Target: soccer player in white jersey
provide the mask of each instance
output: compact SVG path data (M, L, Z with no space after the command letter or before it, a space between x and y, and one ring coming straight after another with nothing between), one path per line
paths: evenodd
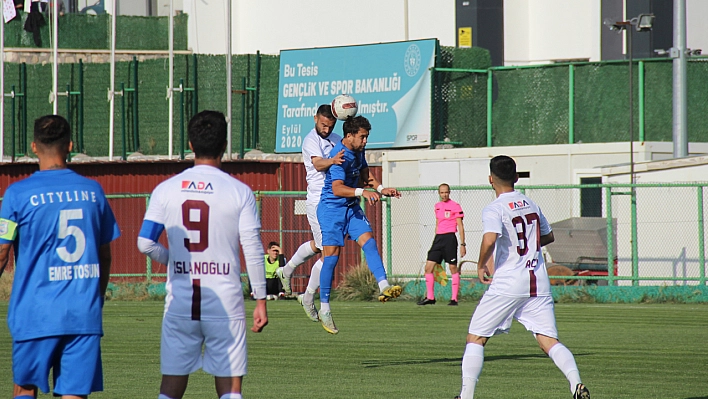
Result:
M260 332L267 323L264 253L260 235L260 224L254 195L249 187L221 170L221 160L227 145L227 125L223 114L216 111L203 111L193 117L188 126L189 145L195 155L195 166L159 184L152 193L138 240L138 248L153 259L168 266L167 289L161 339L161 364L162 380L159 399L181 399L186 389L189 375L201 368L215 376L216 391L220 399L241 399L242 378L247 370L245 309L240 276L239 241L242 248L252 288L257 301L253 316L252 332ZM169 251L157 241L164 230L167 234Z
M500 333L508 333L512 319L516 319L532 332L541 348L554 362L568 380L573 399L590 399L589 390L582 384L573 354L559 341L549 280L540 247L554 242L553 233L545 217L538 206L531 199L513 189L518 177L514 160L507 156L497 156L491 160L489 181L495 191L497 199L483 209L483 235L478 262L478 278L484 284L491 284L474 312L468 330L467 343L462 362L462 390L457 398L472 399L477 381L483 367L484 347L490 337ZM487 263L494 253L494 277L491 279Z
M284 267L280 268L276 272L281 279L285 293L291 294L291 279L294 269L322 251L322 235L317 216L317 209L325 178L325 173L331 165L340 165L343 160L344 150L329 158L332 148L341 142L341 136L333 132L336 120L332 113L330 105L325 104L320 106L314 118L315 126L306 136L302 145L302 156L306 171L306 178L308 185L306 206L307 216L313 235L313 239L302 244ZM306 291L298 299L310 319L315 322L319 321L318 312L314 304L314 295L319 287L322 264L322 259L318 259L312 268Z

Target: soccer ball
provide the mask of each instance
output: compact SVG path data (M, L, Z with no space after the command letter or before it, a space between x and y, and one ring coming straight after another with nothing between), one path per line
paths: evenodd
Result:
M334 98L331 104L332 113L335 118L339 120L344 121L349 117L355 116L357 112L357 105L356 101L352 96L345 94L341 94Z

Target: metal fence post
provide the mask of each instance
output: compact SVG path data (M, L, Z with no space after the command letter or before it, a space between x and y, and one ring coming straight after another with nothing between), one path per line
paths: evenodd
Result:
M385 201L386 207L386 239L387 261L387 274L390 275L393 273L392 268L392 228L391 224L392 220L391 211L391 199L387 197Z
M633 182L631 186L631 221L632 258L632 286L639 286L638 247L637 217L637 205L636 184Z
M146 256L146 283L150 283L152 279L152 259L148 256ZM146 211L148 208L150 199L150 195L149 194L146 198L145 203ZM169 265L168 268L169 270Z
M574 100L575 84L574 73L575 75L574 65L570 63L569 68L569 95L568 99L569 103L568 117L569 139L569 144L573 144L575 140L574 135L574 117L575 105Z
M612 286L615 285L614 250L614 234L612 212L612 188L607 186L604 187L605 193L605 202L607 226L607 249L608 285Z
M493 113L492 115L493 92L493 70L489 68L488 72L487 83L487 147L492 147L493 142L492 139L492 131L493 133L492 125Z
M697 186L697 197L698 219L698 241L699 255L699 269L700 285L706 285L705 260L704 228L704 215L703 202L704 204L703 186Z

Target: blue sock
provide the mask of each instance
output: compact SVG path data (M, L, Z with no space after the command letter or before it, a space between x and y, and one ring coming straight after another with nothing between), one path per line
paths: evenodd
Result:
M374 238L371 238L361 247L364 252L368 267L376 278L377 282L384 280L387 278L385 269Z
M18 396L14 398L16 399L34 399L34 396L28 395L22 395L24 396Z
M330 295L334 274L334 270L337 264L339 256L325 256L323 259L323 263L322 268L320 274L320 302L329 303Z

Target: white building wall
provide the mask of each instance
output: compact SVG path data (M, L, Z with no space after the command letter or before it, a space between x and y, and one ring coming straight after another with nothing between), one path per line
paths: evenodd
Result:
M628 143L589 144L557 145L429 150L384 151L382 155L383 185L389 187L435 187L442 183L488 187L489 159L500 154L510 155L516 160L518 171L529 172L531 178L519 180L519 185L552 185L579 184L582 177L602 177L609 173L606 165L623 165L629 162ZM640 208L640 250L643 276L691 275L698 272L697 262L687 262L685 272L681 256L697 260L695 189L664 190L643 192L645 201ZM418 275L424 264L425 257L434 236L433 204L438 201L436 193L431 191L406 191L401 199L392 199L392 241L393 272L398 274ZM484 190L457 192L453 189L451 197L462 205L466 216L464 222L469 251L468 260L476 260L477 246L481 239L482 224L480 219L482 208L495 198L492 190ZM580 198L578 190L531 190L526 193L539 204L550 223L580 216ZM628 196L613 196L613 217L618 218L618 241L619 271L621 275L632 275L630 205ZM652 164L653 160L670 158L673 150L672 143L634 143L636 170L641 171L645 164ZM687 220L675 224L678 216L665 211L675 200ZM708 144L692 143L690 149L692 154L708 154ZM699 177L700 172L679 174L666 178L668 182ZM664 225L657 230L651 227L655 220L649 215L661 212ZM629 183L629 175L616 174L608 182ZM474 274L474 268L467 267L464 274ZM667 231L672 240L670 244L662 245L667 239ZM640 183L650 178L638 174ZM655 194L665 202L656 201L652 201Z
M504 0L504 27L505 65L521 65L547 63L552 60L579 59L600 60L600 0Z
M637 188L637 239L639 267L639 275L643 277L699 277L699 256L698 187L655 187L655 188ZM708 156L652 162L635 165L635 178L638 183L708 182ZM631 254L631 205L629 196L613 196L613 205L621 214L625 220L618 225L618 241L619 273L625 275L632 275ZM629 166L603 168L604 181L608 183L624 182L629 179ZM665 281L642 282L645 285L665 284L670 285L682 285L685 281ZM708 209L708 190L703 189L703 209ZM694 285L698 283L689 281L684 284ZM704 249L708 243L704 237Z

